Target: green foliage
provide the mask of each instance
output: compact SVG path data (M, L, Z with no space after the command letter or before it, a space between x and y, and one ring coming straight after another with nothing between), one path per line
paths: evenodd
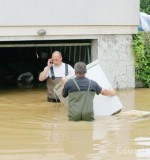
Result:
M140 0L140 11L145 13L150 14L150 0Z
M134 35L133 36L133 47L135 58L135 63L136 75L135 75L137 80L141 80L145 85L146 87L150 87L150 31L149 33L147 32L139 32L138 34Z

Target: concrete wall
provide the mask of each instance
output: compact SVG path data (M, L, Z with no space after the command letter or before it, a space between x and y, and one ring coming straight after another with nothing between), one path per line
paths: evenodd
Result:
M132 52L131 46L132 42L132 36L130 35L100 35L98 39L98 52L99 62L113 87L118 89L133 88L135 87L135 75L134 58Z

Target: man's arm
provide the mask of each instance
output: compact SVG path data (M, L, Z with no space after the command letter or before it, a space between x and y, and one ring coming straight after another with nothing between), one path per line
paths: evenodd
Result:
M43 81L47 78L48 72L50 68L48 65L47 67L45 67L43 71L39 74L39 81Z
M68 88L69 82L67 81L62 81L63 86L62 87L62 95L65 99L68 95Z
M115 90L113 90L101 89L103 90L99 93L105 96L115 96L117 94Z
M52 66L51 59L48 59L47 64L47 65L44 69L39 75L39 81L44 81L47 77L50 67Z
M62 95L65 99L68 95L68 94L66 90L66 86L64 84L62 91Z

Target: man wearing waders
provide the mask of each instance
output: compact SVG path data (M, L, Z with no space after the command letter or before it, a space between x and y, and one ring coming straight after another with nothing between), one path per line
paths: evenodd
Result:
M110 90L102 89L98 84L98 83L85 77L86 72L87 72L86 68L86 64L82 62L77 62L74 67L76 77L72 79L69 79L64 85L64 87L62 91L62 96L65 97L69 96L69 110L68 117L70 121L78 121L82 120L87 121L94 121L93 100L96 92L97 95L101 94L107 96L112 96L116 95L116 92L114 90Z
M52 54L52 58L48 59L47 65L44 69L40 74L39 77L39 81L43 81L47 79L46 85L47 87L47 99L49 102L53 102L55 103L60 102L60 101L56 95L53 90L54 86L58 83L63 79L64 79L64 77L70 74L72 74L74 73L74 69L68 64L62 62L62 56L60 52L58 51L54 51Z

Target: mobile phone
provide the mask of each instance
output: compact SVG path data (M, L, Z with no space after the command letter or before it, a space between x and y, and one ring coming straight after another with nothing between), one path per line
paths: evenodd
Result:
M50 61L50 64L53 64L52 58Z

